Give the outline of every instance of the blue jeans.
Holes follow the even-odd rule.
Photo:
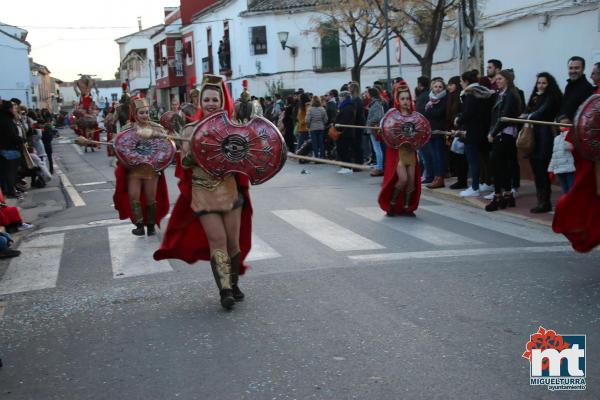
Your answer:
[[[574,182],[574,173],[572,172],[570,173],[562,173],[556,174],[559,180],[559,182],[563,192],[565,194],[569,191],[572,186]]]
[[[419,150],[419,159],[422,160],[423,168],[421,174],[425,176],[427,180],[431,180],[434,178],[434,174],[433,159],[431,142],[429,142]]]
[[[370,138],[376,157],[376,167],[374,167],[378,170],[383,170],[384,168],[383,152],[381,146],[381,142],[377,140],[375,135],[373,134],[369,134]]]
[[[312,144],[313,151],[314,157],[325,158],[324,134],[324,130],[317,130],[313,131],[310,131],[310,136]]]
[[[446,153],[445,138],[436,135],[431,138],[430,143],[431,148],[432,160],[434,176],[439,177],[444,177],[446,170]]]
[[[304,132],[300,133],[297,133],[297,142],[296,149],[300,149],[301,148],[303,143],[309,139],[309,135],[308,132]]]
[[[468,164],[468,168],[472,179],[471,186],[473,190],[479,190],[480,174],[480,164],[478,146],[474,144],[465,143],[465,155],[467,159]]]

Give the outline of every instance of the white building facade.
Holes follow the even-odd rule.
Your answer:
[[[183,34],[193,31],[194,43],[193,49],[197,76],[201,77],[205,73],[218,73],[222,71],[217,52],[221,41],[227,38],[230,44],[230,75],[228,79],[232,87],[232,94],[236,99],[242,91],[242,81],[248,80],[250,93],[261,97],[273,91],[268,87],[282,87],[286,89],[302,89],[317,94],[323,94],[331,89],[338,89],[351,80],[350,70],[353,65],[352,50],[342,44],[344,37],[334,35],[334,43],[324,41],[314,29],[321,23],[325,23],[324,16],[315,10],[313,1],[296,1],[294,7],[287,2],[265,0],[254,2],[249,6],[246,0],[221,1],[197,14],[191,24],[182,29]],[[456,38],[443,37],[437,49],[432,70],[432,76],[441,76],[447,79],[459,72],[458,42]],[[385,80],[387,75],[386,54],[384,49],[361,70],[361,82],[363,86],[371,86],[375,80]],[[402,77],[414,86],[421,73],[421,68],[416,59],[406,49],[402,49]],[[396,44],[391,42],[392,78],[400,75],[399,66],[395,60]],[[278,36],[278,32],[288,32],[287,46],[294,48],[295,56],[289,48],[283,49]],[[416,45],[417,50],[423,50],[422,46]]]
[[[4,99],[19,98],[21,102],[31,108],[32,102],[32,87],[29,57],[30,46],[26,41],[27,31],[20,28],[2,24],[0,31],[0,60],[2,60],[2,73],[0,73],[0,99]]]
[[[484,37],[484,62],[491,58],[501,60],[504,68],[512,68],[515,72],[517,85],[529,95],[535,83],[536,74],[543,71],[552,73],[563,90],[566,84],[568,59],[573,56],[582,56],[586,61],[586,75],[589,79],[592,64],[600,61],[600,0],[558,0],[550,1],[528,0],[488,0],[484,5],[481,27]]]
[[[132,94],[136,94],[140,92],[146,92],[154,86],[156,81],[154,75],[153,45],[150,38],[164,25],[157,25],[119,38],[115,40],[119,46],[120,58],[120,64],[119,68],[121,80],[129,83],[129,90]]]

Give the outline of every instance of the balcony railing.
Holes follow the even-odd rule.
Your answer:
[[[313,47],[313,70],[316,72],[329,72],[344,71],[346,68],[346,47],[342,46],[338,47]]]
[[[175,72],[176,76],[184,76],[184,71],[183,62],[179,61],[176,61],[175,64]]]

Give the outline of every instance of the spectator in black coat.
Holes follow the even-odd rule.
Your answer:
[[[19,132],[15,123],[14,106],[12,102],[3,100],[0,106],[0,183],[2,191],[8,198],[16,198],[15,183],[17,178],[18,168],[20,164],[21,150],[23,139],[19,136]]]
[[[283,125],[284,127],[284,137],[287,147],[290,152],[295,152],[296,147],[295,142],[294,128],[295,122],[295,118],[294,114],[295,110],[295,102],[293,96],[287,96],[284,111]]]
[[[366,111],[363,100],[361,96],[360,87],[357,82],[352,82],[347,86],[352,96],[353,105],[354,105],[355,116],[353,124],[357,126],[366,126]],[[352,154],[353,162],[360,165],[364,163],[363,136],[364,138],[365,133],[364,129],[355,128],[352,144]]]
[[[569,77],[562,102],[562,106],[557,119],[562,122],[571,123],[574,119],[578,107],[590,96],[594,93],[594,87],[587,79],[584,73],[585,67],[585,61],[582,57],[574,56],[568,62]]]
[[[551,183],[548,174],[548,167],[552,156],[554,136],[554,128],[549,126],[539,125],[533,125],[534,139],[534,148],[531,154],[528,155],[530,164],[534,175],[537,197],[537,205],[529,211],[533,213],[544,213],[552,210],[551,199]],[[537,75],[537,80],[526,108],[526,113],[523,117],[529,119],[547,121],[554,121],[560,108],[562,98],[562,94],[554,77],[545,71]]]
[[[445,83],[442,78],[434,78],[431,84],[431,90],[428,94],[428,101],[425,106],[424,115],[430,123],[432,131],[432,135],[429,143],[432,156],[434,175],[434,181],[426,187],[431,189],[442,188],[445,186],[444,181],[446,170],[447,149],[445,143],[445,135],[441,134],[436,134],[436,131],[445,131],[446,125],[447,93]]]
[[[421,182],[425,184],[429,184],[433,182],[434,176],[433,153],[429,142],[418,151],[422,177]],[[429,100],[429,90],[420,90],[416,87],[415,92],[415,101],[416,111],[424,115],[426,105]],[[418,85],[419,87],[426,82],[423,78],[427,79],[427,88],[429,88],[429,79],[421,76],[418,81]]]
[[[512,185],[513,169],[517,163],[516,137],[518,132],[517,126],[513,123],[501,121],[503,117],[515,118],[522,114],[523,106],[519,94],[514,85],[514,73],[510,70],[502,70],[495,79],[498,90],[497,98],[491,113],[491,127],[488,138],[492,145],[491,163],[495,182],[495,194],[491,202],[485,207],[486,211],[495,211],[503,208],[516,206],[515,198],[512,192]]]
[[[495,93],[491,90],[486,88],[478,83],[478,74],[475,70],[464,72],[461,76],[461,86],[464,88],[461,94],[462,106],[461,111],[456,119],[455,124],[457,128],[466,131],[464,138],[465,148],[465,152],[472,181],[470,187],[460,193],[460,197],[477,197],[480,193],[480,171],[481,163],[479,154],[482,148],[486,148],[486,135],[489,129],[489,121],[490,115],[488,105],[490,100]]]
[[[344,91],[340,93],[340,103],[338,107],[338,114],[336,118],[336,123],[338,124],[353,125],[355,120],[355,109],[352,97],[350,92]],[[345,162],[352,162],[352,145],[355,133],[353,128],[340,128],[341,135],[336,144],[338,160]],[[353,169],[346,168],[341,168],[337,173],[344,174],[351,174]]]

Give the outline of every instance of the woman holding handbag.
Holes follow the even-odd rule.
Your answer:
[[[553,127],[541,125],[533,125],[533,147],[532,151],[528,156],[535,180],[537,199],[537,205],[531,209],[531,213],[544,213],[552,211],[551,196],[551,183],[547,172],[553,151],[554,132]],[[562,97],[562,93],[554,77],[550,74],[546,72],[538,73],[536,84],[529,99],[524,117],[532,120],[553,121],[557,115],[560,109]]]

